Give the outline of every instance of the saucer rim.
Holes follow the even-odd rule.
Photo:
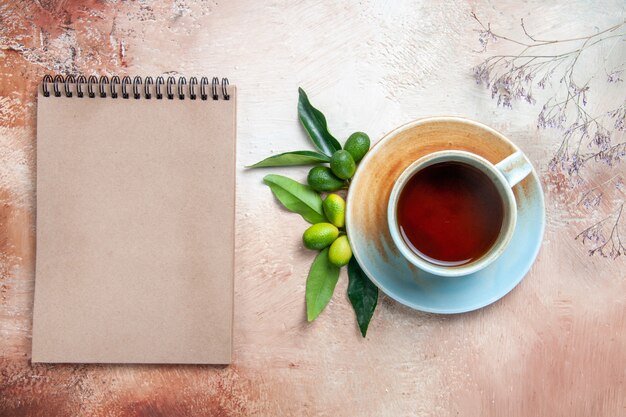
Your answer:
[[[538,198],[533,198],[534,205],[539,205],[541,209],[541,220],[534,249],[531,256],[527,256],[527,261],[524,267],[519,269],[520,273],[515,275],[519,277],[511,281],[511,285],[507,287],[499,294],[469,306],[458,308],[432,308],[423,306],[396,294],[389,292],[378,281],[375,276],[363,263],[355,245],[352,246],[353,255],[366,275],[384,294],[396,301],[415,310],[429,313],[444,314],[459,314],[478,310],[494,303],[508,294],[523,280],[530,270],[540,251],[545,234],[546,220],[544,191],[539,176],[535,167],[531,162],[531,174],[538,187]],[[374,156],[377,151],[399,133],[410,128],[432,122],[457,122],[472,125],[490,132],[502,140],[511,145],[513,149],[526,155],[518,146],[497,130],[477,121],[468,118],[457,116],[432,116],[413,120],[397,127],[383,136],[368,152],[360,164],[366,165]],[[354,193],[349,191],[347,198],[346,229],[349,237],[352,212],[351,208],[354,198]],[[469,275],[456,277],[436,276],[440,279],[451,279],[455,280],[475,278],[485,272],[481,270]],[[352,180],[353,183],[359,179],[359,169]],[[419,270],[429,274],[434,275],[416,266]],[[501,261],[497,259],[492,264],[496,264]],[[519,219],[519,209],[517,215]]]

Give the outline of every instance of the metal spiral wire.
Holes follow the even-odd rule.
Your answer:
[[[211,81],[206,77],[201,77],[199,82],[197,77],[190,77],[188,83],[186,78],[182,76],[178,77],[170,76],[166,79],[162,76],[158,76],[154,79],[150,76],[144,77],[136,76],[132,78],[127,76],[120,77],[116,75],[110,77],[103,75],[99,77],[80,75],[76,77],[72,75],[64,76],[45,74],[42,81],[42,96],[47,97],[60,97],[95,98],[97,90],[98,97],[103,98],[109,97],[115,99],[120,98],[127,99],[131,97],[135,99],[150,99],[154,96],[158,101],[164,98],[162,87],[165,86],[165,96],[170,100],[177,98],[183,101],[187,95],[190,100],[196,100],[198,96],[202,100],[229,100],[229,80],[225,78],[212,77]],[[85,84],[87,88],[86,95],[84,89]],[[129,93],[129,85],[133,91]],[[210,94],[207,90],[210,84]]]

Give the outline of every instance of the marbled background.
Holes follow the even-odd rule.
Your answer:
[[[580,195],[547,174],[547,164],[560,142],[560,132],[536,129],[537,106],[519,105],[514,110],[502,109],[471,79],[471,67],[481,61],[472,11],[504,32],[519,31],[519,17],[537,34],[576,36],[625,20],[624,1],[496,1],[234,1],[22,1],[0,0],[0,416],[75,416],[275,415],[380,416],[626,416],[626,261],[587,256],[587,248],[573,238],[600,214],[588,213],[575,204]],[[36,88],[45,73],[156,75],[168,73],[228,76],[239,88],[234,364],[228,367],[162,366],[30,365],[30,353],[34,274]],[[297,86],[304,87],[315,104],[327,114],[331,131],[342,140],[355,130],[365,130],[375,140],[398,125],[418,117],[433,115],[463,115],[489,124],[515,140],[542,172],[549,220],[543,248],[531,272],[512,293],[488,308],[464,315],[440,316],[414,312],[382,295],[366,339],[361,339],[346,295],[347,277],[342,275],[332,302],[314,324],[305,322],[304,283],[313,254],[302,247],[300,237],[306,225],[300,217],[283,211],[260,181],[265,172],[245,172],[242,167],[270,154],[308,146],[296,116]],[[599,169],[587,174],[588,184],[602,183],[610,173]],[[302,180],[306,169],[282,170]]]

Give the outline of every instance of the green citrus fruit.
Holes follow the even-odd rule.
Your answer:
[[[328,255],[329,257],[329,261],[336,266],[340,267],[344,266],[348,264],[352,256],[352,252],[347,236],[344,235],[339,237],[331,244]]]
[[[364,156],[368,151],[370,147],[370,140],[367,134],[360,132],[355,132],[348,138],[344,146],[344,149],[351,154],[355,162],[359,162]]]
[[[307,179],[308,184],[316,191],[335,191],[344,187],[344,181],[334,175],[330,168],[321,166],[317,166],[310,170]]]
[[[336,240],[339,233],[338,228],[329,223],[318,223],[311,226],[303,233],[303,242],[306,248],[316,250],[320,250],[325,248],[331,244],[332,242]]]
[[[340,196],[336,194],[329,194],[323,202],[323,210],[325,214],[327,219],[334,225],[339,228],[343,227],[345,224],[345,213],[346,203],[344,199]]]
[[[352,156],[348,151],[344,150],[339,150],[334,153],[331,158],[330,165],[332,171],[337,177],[345,180],[350,178],[353,176],[356,169],[356,165],[354,160]]]

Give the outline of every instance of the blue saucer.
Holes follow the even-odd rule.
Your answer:
[[[524,277],[531,267],[540,249],[545,227],[545,209],[543,191],[537,174],[534,168],[531,174],[513,189],[516,199],[518,215],[515,231],[511,242],[499,259],[483,270],[461,277],[439,277],[421,270],[408,262],[395,247],[389,233],[385,215],[391,185],[407,165],[424,154],[443,149],[460,149],[476,153],[495,163],[517,150],[515,145],[498,132],[477,122],[455,117],[443,117],[419,120],[400,127],[386,136],[365,156],[350,187],[346,225],[354,255],[364,271],[384,293],[401,303],[420,311],[447,314],[467,312],[487,306],[509,293]]]

